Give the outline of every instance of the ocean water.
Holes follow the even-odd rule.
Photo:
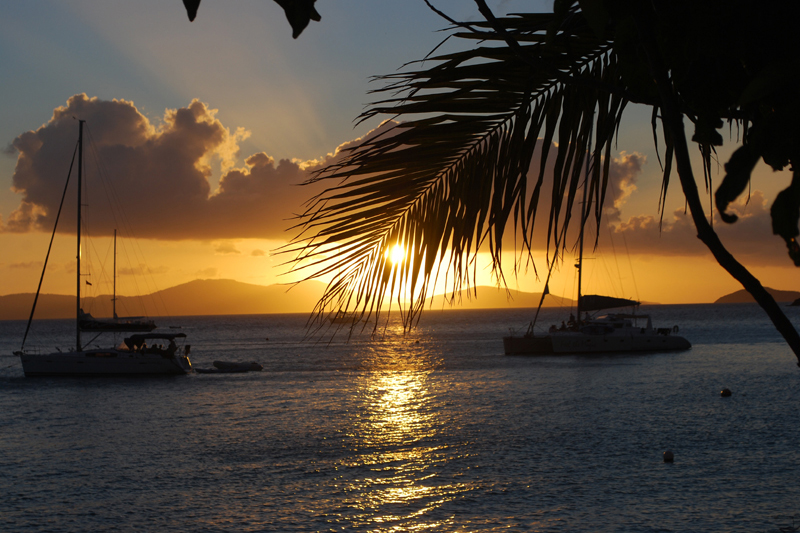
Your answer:
[[[305,315],[179,317],[167,322],[188,334],[194,367],[210,367],[213,360],[259,361],[264,372],[148,378],[25,378],[12,351],[18,349],[25,323],[0,321],[0,530],[18,532],[142,531],[240,532],[257,531],[305,531],[774,532],[800,523],[800,371],[795,358],[756,305],[651,306],[655,326],[679,326],[694,348],[682,353],[604,356],[504,357],[501,338],[511,328],[524,331],[532,310],[428,311],[417,329],[407,335],[393,318],[377,335],[360,334],[327,342],[303,342]],[[72,321],[36,322],[28,345],[70,345]],[[545,326],[563,320],[561,311],[545,310],[540,322]],[[800,327],[800,308],[785,308],[794,323]],[[661,453],[672,450],[676,461],[665,465]],[[721,398],[720,389],[731,388],[732,397]]]

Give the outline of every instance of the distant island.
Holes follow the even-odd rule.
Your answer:
[[[199,279],[140,297],[117,296],[117,315],[122,316],[176,316],[305,313],[311,312],[324,291],[324,284],[316,281],[304,282],[296,286],[276,285],[263,286],[226,279]],[[496,308],[528,308],[538,306],[542,294],[513,290],[506,291],[495,287],[477,286],[477,298],[470,291],[460,291],[454,295],[455,305],[450,305],[450,296],[436,295],[430,299],[426,308],[434,310]],[[56,319],[73,317],[75,312],[75,296],[55,294],[41,294],[36,309],[35,319]],[[27,320],[35,294],[23,293],[0,296],[0,320]],[[102,295],[83,299],[83,310],[98,318],[112,316],[111,295]],[[574,300],[545,295],[544,307],[570,307],[574,305]]]
[[[179,316],[247,314],[298,313],[310,311],[323,292],[324,284],[317,282],[304,283],[293,287],[279,284],[264,286],[223,279],[200,279],[142,296],[117,296],[117,315],[122,316]],[[75,297],[70,295],[50,294],[40,294],[34,318],[41,319],[72,318],[75,313]],[[0,320],[16,320],[29,318],[34,293],[0,295]],[[111,294],[82,299],[83,310],[97,318],[110,317],[112,313]]]
[[[295,286],[277,284],[267,286],[245,283],[228,279],[199,279],[140,297],[118,296],[117,309],[118,316],[175,316],[310,313],[324,291],[324,284],[317,281],[308,281]],[[425,309],[433,310],[505,308],[534,308],[538,306],[542,294],[509,289],[508,291],[490,286],[478,286],[474,292],[465,290],[446,295],[438,294],[429,299]],[[35,318],[40,319],[72,318],[75,312],[75,301],[73,295],[43,294],[39,298]],[[0,320],[25,320],[29,316],[34,294],[23,293],[0,296]],[[84,310],[99,318],[111,316],[111,295],[102,295],[84,299]],[[714,303],[747,303],[755,301],[744,289],[718,298]],[[767,289],[778,302],[792,302],[800,306],[800,292]],[[544,300],[544,307],[574,307],[574,300],[547,294]]]
[[[751,295],[745,290],[743,289],[724,296],[716,300],[714,303],[751,303],[755,301]],[[765,289],[773,296],[777,302],[793,302],[793,305],[800,305],[797,300],[800,300],[800,292],[796,291],[788,291],[778,290],[766,287]]]

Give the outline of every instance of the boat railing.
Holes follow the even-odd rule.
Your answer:
[[[24,354],[29,355],[40,355],[44,353],[42,347],[34,345],[29,345],[20,350],[13,352],[14,355],[20,355]]]

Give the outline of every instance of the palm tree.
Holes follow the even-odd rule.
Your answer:
[[[340,160],[316,174],[309,182],[326,181],[330,187],[311,200],[298,222],[299,234],[285,251],[294,253],[294,269],[309,272],[308,277],[333,277],[316,309],[319,317],[328,309],[354,310],[364,316],[386,307],[385,297],[403,290],[413,303],[403,310],[406,325],[416,321],[439,272],[448,272],[451,291],[473,285],[477,251],[489,249],[495,275],[502,281],[501,253],[508,226],[522,251],[517,261],[531,259],[534,226],[545,217],[550,262],[565,248],[577,192],[585,180],[581,169],[589,156],[592,168],[585,183],[588,201],[580,210],[577,225],[601,217],[607,186],[612,143],[628,102],[651,106],[654,138],[664,139],[662,201],[666,196],[674,164],[699,236],[720,264],[746,288],[763,307],[800,360],[800,336],[762,285],[725,250],[705,215],[689,159],[683,121],[689,120],[708,171],[725,120],[742,131],[743,143],[725,166],[727,174],[714,196],[722,219],[732,224],[736,217],[725,212],[727,205],[742,193],[759,158],[777,169],[793,164],[793,183],[777,197],[772,209],[774,233],[785,238],[791,259],[800,266],[800,249],[797,242],[800,207],[799,147],[800,100],[797,93],[798,33],[790,27],[794,7],[780,0],[759,1],[633,0],[556,0],[553,13],[528,13],[496,18],[483,0],[475,0],[485,20],[476,24],[452,21],[452,38],[473,44],[464,50],[432,56],[402,72],[380,77],[386,84],[376,92],[380,97],[360,119],[382,116],[402,119],[348,151]],[[530,188],[527,175],[536,148],[542,151],[538,176]],[[406,261],[393,265],[387,251],[397,244],[407,251]],[[553,161],[552,188],[545,188],[545,162]],[[550,194],[550,211],[539,213],[540,198]]]

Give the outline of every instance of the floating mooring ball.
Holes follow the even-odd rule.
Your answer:
[[[721,397],[730,397],[732,394],[730,390],[731,389],[725,388],[721,391]]]
[[[672,451],[666,450],[663,454],[663,461],[666,463],[673,463],[674,459],[674,455]]]

